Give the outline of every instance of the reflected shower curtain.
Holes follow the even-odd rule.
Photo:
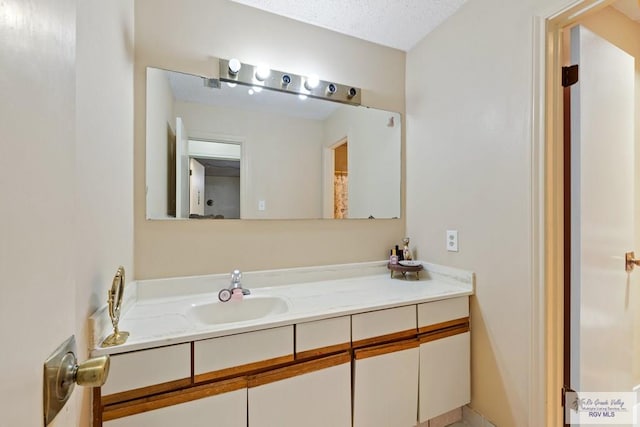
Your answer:
[[[348,176],[346,172],[337,172],[336,170],[334,177],[334,218],[339,219],[348,218]]]

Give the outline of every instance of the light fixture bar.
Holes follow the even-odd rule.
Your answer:
[[[317,80],[317,85],[309,84],[309,80],[315,84],[315,76],[308,77],[276,70],[271,70],[267,77],[261,80],[256,76],[259,67],[251,64],[241,63],[238,70],[236,60],[219,59],[220,81],[240,84],[253,87],[261,87],[288,93],[296,94],[353,105],[361,105],[361,88],[321,80]],[[265,75],[261,68],[261,78]],[[232,61],[233,69],[229,68]]]

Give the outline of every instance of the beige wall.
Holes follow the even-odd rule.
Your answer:
[[[399,242],[404,234],[404,220],[360,220],[338,221],[313,220],[231,221],[145,221],[144,191],[145,183],[145,67],[152,66],[205,75],[217,75],[217,67],[213,57],[229,58],[236,57],[247,63],[269,63],[271,67],[299,74],[317,73],[323,79],[363,87],[363,104],[393,111],[404,111],[404,89],[405,53],[273,15],[224,0],[190,0],[179,2],[168,0],[136,0],[135,5],[136,16],[135,112],[135,278],[147,278],[227,272],[234,268],[250,270],[339,263],[382,259],[387,256],[386,249]]]
[[[167,187],[168,167],[168,128],[175,134],[176,121],[173,110],[175,102],[166,71],[150,68],[147,72],[146,104],[150,106],[147,111],[146,130],[152,149],[146,151],[146,170],[150,173],[149,183],[160,183],[164,185],[146,185],[147,215],[153,218],[168,218],[168,191]]]
[[[532,137],[534,66],[534,16],[546,17],[571,3],[563,0],[527,0],[508,2],[497,0],[471,0],[407,54],[407,233],[415,244],[419,258],[476,272],[476,295],[471,299],[472,337],[472,407],[500,427],[534,425],[535,413],[530,413],[534,390],[540,378],[532,376],[533,339],[532,322],[534,294],[532,255],[533,239],[533,152],[538,149]],[[459,230],[459,253],[447,252],[445,248],[445,233],[447,229]]]
[[[246,187],[245,204],[242,208],[242,217],[256,219],[301,218],[322,218],[321,199],[321,164],[318,160],[320,157],[323,133],[322,122],[317,120],[284,116],[274,113],[228,108],[194,103],[178,102],[174,106],[175,115],[182,118],[191,138],[209,138],[225,136],[242,142],[242,163],[251,166],[244,177]],[[266,211],[258,211],[258,200],[266,201]]]
[[[348,214],[350,218],[390,218],[399,217],[400,202],[399,179],[401,175],[401,164],[399,160],[401,153],[401,120],[399,115],[387,111],[372,109],[356,109],[345,106],[334,111],[324,122],[324,147],[330,147],[347,138],[348,144]],[[325,209],[333,213],[333,191],[328,191],[330,200]],[[333,174],[327,171],[326,176],[332,177]],[[393,126],[388,125],[393,117]],[[334,183],[331,178],[331,188]]]

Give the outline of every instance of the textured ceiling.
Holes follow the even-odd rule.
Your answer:
[[[307,0],[303,2],[296,0],[231,0],[233,1],[280,15],[386,46],[406,51],[412,48],[426,35],[459,9],[466,0]]]

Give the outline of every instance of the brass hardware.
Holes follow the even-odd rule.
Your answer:
[[[625,271],[628,273],[632,272],[635,266],[640,266],[640,259],[635,259],[635,255],[633,251],[625,253]]]
[[[125,271],[123,266],[120,266],[117,271],[114,277],[111,289],[108,292],[108,307],[110,316],[114,330],[115,331],[103,341],[101,345],[102,348],[120,345],[126,342],[129,336],[129,332],[121,331],[119,330],[118,325],[122,308],[122,302],[124,294],[125,278]]]
[[[45,362],[44,367],[43,398],[45,427],[51,422],[64,406],[74,390],[75,384],[90,387],[101,387],[105,382],[109,373],[110,361],[109,356],[103,356],[91,359],[79,364],[77,363],[75,337],[72,336],[53,352]]]
[[[90,359],[77,365],[76,374],[76,383],[81,386],[88,387],[101,387],[106,381],[110,366],[110,357],[107,355]]]

